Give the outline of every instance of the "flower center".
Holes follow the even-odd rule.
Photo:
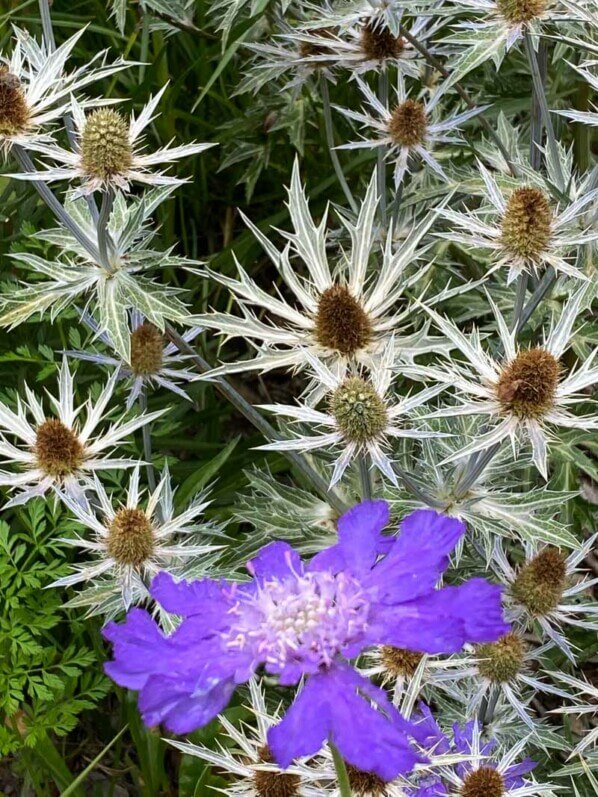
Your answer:
[[[86,175],[104,180],[108,180],[112,177],[126,173],[130,169],[132,162],[132,152],[129,136],[129,125],[121,114],[111,109],[102,108],[89,113],[84,127],[81,143],[81,155],[83,170]]]
[[[266,771],[255,770],[254,775],[254,783],[255,789],[259,797],[294,797],[299,794],[300,780],[299,776],[282,772]],[[273,759],[268,746],[263,746],[259,752],[260,762],[265,763],[272,763]]]
[[[139,567],[153,555],[155,541],[152,526],[147,516],[142,510],[135,508],[123,508],[117,512],[109,527],[107,541],[107,551],[114,561],[121,565]]]
[[[387,797],[387,782],[380,778],[377,774],[361,770],[350,764],[346,763],[347,772],[352,793],[358,797]]]
[[[37,428],[34,452],[40,469],[47,475],[60,478],[71,474],[81,467],[84,460],[84,448],[75,432],[58,419],[47,419]]]
[[[482,767],[466,775],[461,791],[461,797],[501,797],[504,793],[504,782],[500,773],[495,769],[491,767]]]
[[[402,38],[394,36],[388,29],[381,25],[370,22],[363,27],[361,33],[361,47],[363,52],[368,60],[375,60],[396,59],[400,57],[404,49],[404,42]]]
[[[534,347],[520,352],[503,370],[496,386],[496,394],[504,410],[521,418],[536,418],[542,416],[552,408],[558,383],[560,368],[558,360],[549,352],[540,347]]]
[[[478,669],[481,675],[496,683],[505,683],[513,680],[520,671],[524,661],[525,650],[523,640],[513,632],[509,632],[494,643],[483,644],[477,647],[476,654],[479,658]]]
[[[352,377],[343,382],[334,392],[330,400],[330,410],[335,419],[339,429],[347,440],[362,444],[378,437],[386,428],[388,420],[386,406],[372,385],[359,377]]]
[[[0,136],[12,136],[23,132],[27,127],[29,116],[29,111],[19,78],[13,74],[5,67],[0,66]]]
[[[508,201],[501,227],[501,242],[508,252],[514,256],[527,259],[537,260],[545,250],[551,238],[552,214],[548,198],[545,193],[534,187],[524,187],[515,190]]]
[[[541,551],[520,569],[512,586],[512,593],[515,599],[521,604],[534,616],[545,616],[556,608],[561,598],[566,581],[566,563],[564,555],[557,549],[549,547]]]
[[[413,676],[422,658],[422,654],[408,649],[389,646],[383,646],[380,652],[380,656],[382,664],[387,672],[394,677],[409,677]]]
[[[360,304],[351,294],[345,286],[338,285],[326,289],[320,296],[315,321],[315,334],[317,342],[323,347],[337,351],[344,355],[351,355],[368,345],[372,336],[372,327],[368,316]]]
[[[145,322],[131,333],[130,344],[130,362],[131,368],[136,376],[148,376],[156,374],[161,370],[163,363],[164,338],[161,332],[153,324]]]
[[[394,143],[406,147],[413,147],[424,142],[427,128],[427,119],[424,105],[417,101],[410,99],[394,107],[389,124],[389,132]]]
[[[232,612],[238,617],[224,641],[229,648],[253,649],[258,660],[263,661],[270,672],[276,673],[293,663],[311,664],[315,669],[329,666],[346,645],[355,640],[366,628],[369,604],[358,583],[343,573],[334,575],[326,572],[316,572],[303,575],[294,575],[282,580],[275,579],[262,585],[257,594],[241,597]]]
[[[547,4],[547,0],[497,0],[497,5],[500,12],[505,19],[510,23],[514,25],[529,22],[538,17],[545,11]]]

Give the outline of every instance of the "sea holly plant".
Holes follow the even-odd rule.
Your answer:
[[[39,14],[4,38],[0,66],[0,134],[9,230],[0,296],[0,319],[7,343],[0,350],[0,569],[8,579],[0,645],[10,666],[0,668],[7,722],[0,739],[25,787],[46,795],[38,766],[68,794],[105,777],[107,793],[197,794],[207,789],[254,797],[526,797],[558,794],[566,777],[575,776],[575,797],[589,797],[595,784],[596,522],[596,388],[595,268],[598,179],[587,134],[597,120],[589,89],[596,84],[595,20],[588,0],[356,0],[208,3],[119,0],[98,10],[103,24],[63,37],[69,12],[39,0]],[[126,60],[97,43],[127,41]],[[44,631],[61,627],[53,649]]]

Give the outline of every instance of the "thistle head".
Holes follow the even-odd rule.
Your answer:
[[[534,347],[520,352],[502,370],[496,386],[496,395],[504,411],[523,419],[539,418],[552,408],[558,384],[560,369],[559,361],[548,351],[540,347]]]
[[[298,775],[281,772],[254,770],[254,786],[257,793],[258,797],[298,797],[300,786],[300,779]],[[273,763],[273,757],[267,745],[261,748],[259,752],[259,759],[261,763]]]
[[[427,127],[427,118],[425,108],[422,103],[412,99],[408,99],[393,108],[388,128],[390,135],[394,143],[401,146],[412,147],[424,143]]]
[[[4,66],[0,66],[0,137],[18,135],[26,130],[29,120],[29,110],[19,78],[13,74]]]
[[[420,653],[403,648],[399,648],[391,646],[383,646],[380,651],[380,657],[382,665],[387,673],[393,677],[397,678],[402,677],[409,677],[413,676],[423,656]]]
[[[396,59],[400,57],[404,49],[404,42],[402,38],[394,36],[386,27],[369,22],[363,26],[361,33],[361,47],[364,54],[368,60],[373,60],[382,61],[388,59]]]
[[[147,515],[140,509],[127,507],[118,510],[109,526],[107,538],[107,552],[117,564],[139,568],[151,557],[154,551],[155,542],[153,528]]]
[[[342,285],[335,285],[326,289],[320,296],[315,321],[315,336],[318,343],[323,347],[334,350],[344,355],[351,355],[368,345],[372,337],[372,326],[368,316],[358,301],[353,297],[348,288]]]
[[[163,363],[164,337],[157,327],[150,323],[144,322],[132,332],[130,339],[130,366],[135,376],[149,376],[157,374],[161,370]]]
[[[557,548],[547,547],[523,565],[517,574],[511,588],[512,594],[516,601],[525,607],[531,615],[540,617],[545,616],[556,608],[561,598],[566,582],[567,569],[565,556]]]
[[[525,659],[525,649],[523,641],[516,633],[510,632],[500,637],[497,642],[478,645],[476,655],[480,660],[478,664],[478,669],[481,675],[494,683],[506,683],[513,680],[521,670]]]
[[[351,377],[344,381],[333,393],[330,400],[330,410],[342,434],[348,441],[359,444],[364,444],[376,438],[383,432],[387,425],[387,412],[386,405],[373,386],[361,377]]]
[[[374,773],[361,770],[346,762],[346,766],[350,787],[351,785],[351,793],[357,797],[387,797],[388,793],[387,788],[387,782]]]
[[[129,125],[123,116],[118,112],[110,108],[100,108],[88,114],[84,127],[81,140],[81,156],[83,171],[89,177],[105,180],[127,173],[131,166],[133,156],[129,133]]]
[[[552,233],[552,213],[548,198],[544,192],[534,187],[523,187],[515,190],[509,198],[501,226],[501,240],[503,245],[511,255],[531,260],[538,260],[546,248],[550,241]]]
[[[59,419],[47,419],[37,427],[34,451],[39,468],[47,475],[57,479],[70,475],[80,468],[85,458],[84,447],[76,433]]]
[[[528,23],[541,16],[546,9],[549,0],[497,0],[497,7],[504,18],[512,25],[516,25]]]
[[[482,767],[467,774],[464,780],[460,793],[461,797],[502,797],[505,791],[505,786],[502,775],[495,769],[491,767]]]
[[[317,43],[313,41],[301,41],[299,44],[299,55],[303,58],[328,55],[330,52],[330,48],[325,45],[325,43]],[[328,28],[320,28],[310,32],[312,36],[323,40],[328,39],[333,39],[335,34],[335,30]],[[311,66],[317,67],[317,62]]]

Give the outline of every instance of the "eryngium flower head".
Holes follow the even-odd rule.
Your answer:
[[[69,74],[65,72],[65,64],[85,29],[75,34],[53,52],[44,41],[38,44],[28,31],[14,27],[15,42],[11,56],[0,55],[0,152],[7,153],[14,143],[26,148],[38,144],[49,144],[53,140],[46,128],[63,115],[68,107],[71,95],[83,87],[123,69],[129,65],[121,59],[111,66],[105,63],[106,51],[99,52],[88,63]],[[84,105],[94,105],[93,101]]]
[[[520,672],[525,660],[525,646],[521,637],[516,632],[509,632],[501,637],[498,641],[482,645],[477,648],[476,654],[478,658],[478,669],[481,675],[494,683],[507,683],[513,680]]]
[[[586,401],[582,390],[598,381],[598,367],[594,366],[595,352],[568,373],[561,366],[561,358],[572,342],[572,331],[587,293],[586,283],[568,299],[559,317],[544,334],[544,344],[527,349],[519,347],[516,342],[517,330],[509,331],[506,321],[492,300],[488,298],[496,318],[500,342],[504,353],[503,360],[496,359],[482,344],[477,330],[466,336],[449,320],[426,308],[438,326],[465,356],[465,363],[454,361],[440,367],[419,368],[411,365],[412,371],[454,386],[460,403],[431,413],[427,417],[450,417],[454,415],[479,414],[489,417],[493,427],[444,461],[448,462],[510,439],[516,452],[518,440],[528,438],[531,444],[533,462],[544,477],[548,476],[547,451],[551,427],[580,428],[586,431],[598,428],[598,421],[595,417],[573,415],[570,410],[574,404]]]
[[[174,344],[167,341],[163,332],[154,324],[148,321],[137,311],[133,310],[129,313],[130,321],[128,355],[125,360],[119,354],[116,343],[108,332],[102,330],[93,317],[86,313],[82,313],[83,321],[94,333],[94,340],[100,341],[113,351],[113,354],[105,354],[87,350],[66,351],[67,354],[75,358],[113,367],[117,369],[120,378],[127,380],[130,384],[126,405],[129,410],[143,392],[162,387],[187,400],[192,400],[179,382],[191,382],[199,376],[196,371],[183,367],[189,359],[188,355],[182,354]],[[182,336],[187,343],[191,342],[200,332],[200,328],[193,328],[184,332]]]
[[[513,597],[521,604],[534,616],[544,616],[555,610],[559,603],[566,584],[567,565],[565,555],[557,549],[548,547],[542,550],[520,568],[512,585],[511,589]]]
[[[279,440],[259,447],[264,450],[289,450],[340,449],[330,482],[333,487],[342,477],[346,469],[356,457],[364,455],[370,459],[372,467],[376,468],[393,483],[397,485],[397,478],[386,450],[392,438],[422,438],[442,436],[442,433],[423,431],[404,423],[413,409],[423,404],[442,390],[442,385],[424,389],[413,395],[397,399],[390,397],[394,356],[394,341],[392,337],[378,362],[373,365],[369,375],[359,375],[347,369],[339,375],[310,355],[306,355],[312,367],[313,381],[317,391],[326,393],[325,407],[319,411],[306,404],[292,405],[275,404],[261,405],[266,410],[316,428],[319,434],[306,433],[295,437]]]
[[[591,244],[598,236],[594,229],[583,227],[583,217],[587,208],[598,196],[598,189],[584,190],[562,209],[552,201],[545,190],[537,186],[524,185],[511,191],[503,190],[489,171],[478,161],[478,168],[484,182],[483,203],[479,211],[457,211],[443,207],[437,211],[456,228],[439,236],[475,249],[488,249],[491,255],[491,272],[500,269],[507,269],[507,285],[524,272],[537,275],[549,267],[566,276],[585,279],[584,275],[574,263],[573,256],[583,244]]]
[[[399,79],[393,101],[384,105],[366,82],[358,78],[358,84],[366,104],[361,111],[335,106],[345,117],[359,123],[364,132],[359,140],[341,145],[338,149],[369,149],[384,148],[386,160],[394,162],[394,179],[396,188],[402,183],[404,177],[410,170],[410,163],[417,157],[440,178],[447,181],[447,176],[432,151],[435,144],[463,142],[456,132],[460,125],[485,110],[485,105],[441,118],[438,114],[438,103],[445,94],[441,88],[427,100],[417,100],[409,97],[403,80]]]
[[[73,572],[49,585],[54,587],[84,584],[88,586],[71,601],[72,606],[91,606],[90,613],[104,613],[112,616],[134,604],[145,603],[149,598],[147,585],[158,572],[167,567],[170,573],[184,574],[184,568],[192,564],[195,573],[213,572],[215,554],[219,546],[200,543],[199,536],[216,530],[198,519],[210,502],[202,495],[197,496],[184,511],[176,515],[174,507],[174,496],[169,473],[166,468],[157,487],[145,500],[139,483],[140,467],[137,463],[128,483],[126,503],[116,503],[96,476],[92,485],[99,510],[74,500],[69,495],[63,496],[63,501],[80,523],[93,533],[68,539],[69,544],[92,554],[91,560],[75,564]]]
[[[284,719],[268,733],[268,746],[278,766],[285,768],[296,758],[317,753],[328,738],[332,738],[348,764],[390,781],[420,760],[407,742],[415,727],[399,715],[384,693],[358,674],[347,661],[371,645],[392,645],[433,653],[458,651],[465,642],[492,641],[508,630],[502,620],[500,588],[478,578],[457,586],[435,589],[452,550],[465,531],[463,524],[430,511],[416,512],[404,519],[397,539],[381,534],[389,519],[388,505],[382,501],[360,503],[338,520],[338,542],[305,564],[287,543],[272,542],[247,564],[253,582],[228,583],[209,580],[178,583],[165,572],[155,578],[150,592],[163,608],[185,618],[172,635],[166,638],[148,614],[138,609],[130,613],[124,625],[109,624],[104,635],[114,643],[114,660],[107,665],[107,673],[121,685],[140,691],[140,707],[147,725],[162,723],[175,733],[186,733],[207,723],[226,706],[236,686],[262,668],[286,686],[306,681]]]
[[[76,150],[65,149],[54,143],[34,142],[29,146],[50,159],[55,165],[33,172],[12,174],[12,177],[24,180],[42,180],[48,182],[59,180],[77,180],[81,183],[74,193],[75,196],[113,189],[128,191],[133,181],[149,185],[179,185],[187,180],[166,174],[162,171],[152,171],[152,167],[162,163],[166,164],[200,153],[215,144],[196,143],[175,147],[166,146],[152,153],[143,153],[142,148],[142,133],[153,120],[157,106],[167,87],[165,85],[147,104],[138,117],[132,114],[129,120],[111,108],[103,108],[86,114],[75,98],[71,98],[71,110],[79,145]]]
[[[114,391],[117,373],[109,379],[94,405],[86,401],[84,406],[75,409],[73,378],[65,358],[59,371],[59,396],[51,400],[56,414],[46,415],[42,403],[29,388],[25,386],[26,401],[18,400],[16,412],[4,405],[0,405],[0,454],[6,462],[18,465],[18,472],[0,471],[0,484],[18,492],[6,506],[24,503],[33,497],[42,495],[54,488],[60,496],[65,495],[75,501],[85,503],[84,488],[91,486],[93,474],[99,470],[118,469],[135,465],[137,460],[113,458],[110,453],[113,448],[140,427],[163,414],[164,410],[141,415],[129,421],[119,420],[103,432],[96,431]],[[88,413],[85,422],[81,424],[81,412],[85,407]],[[16,444],[8,442],[6,436],[16,437]],[[27,419],[28,412],[33,417],[32,422]]]
[[[341,251],[336,247],[331,258],[327,232],[327,212],[318,225],[313,219],[300,179],[298,163],[294,163],[288,206],[294,231],[281,233],[289,243],[280,252],[249,219],[244,219],[273,263],[293,301],[287,301],[276,288],[258,285],[237,261],[239,279],[233,279],[216,270],[206,269],[200,273],[230,289],[241,311],[237,316],[219,312],[209,313],[190,320],[216,331],[227,339],[242,337],[259,353],[253,358],[220,366],[212,371],[212,375],[253,370],[265,371],[278,367],[306,369],[315,355],[336,371],[352,361],[370,367],[379,360],[383,350],[393,335],[397,356],[408,362],[417,355],[436,350],[437,339],[428,337],[426,325],[412,327],[413,311],[406,302],[397,310],[405,290],[424,276],[432,261],[420,266],[419,261],[425,250],[417,250],[436,216],[431,214],[413,224],[403,242],[395,250],[390,229],[375,268],[369,266],[377,250],[375,221],[377,202],[375,172],[354,223],[341,216],[351,240],[350,247]],[[292,256],[303,263],[307,273],[305,278],[292,260]],[[406,270],[415,265],[419,270],[409,275]]]
[[[462,726],[455,724],[450,735],[445,734],[438,725],[427,706],[423,705],[421,709],[420,725],[427,733],[423,749],[433,750],[433,767],[430,775],[426,777],[426,788],[409,788],[405,791],[408,797],[438,797],[442,795],[453,794],[463,797],[505,797],[529,794],[540,795],[551,791],[552,786],[535,783],[526,776],[537,766],[529,757],[518,761],[528,742],[526,737],[503,750],[499,748],[495,739],[486,740],[483,727],[476,721],[470,721]],[[466,759],[454,763],[457,756],[462,756]]]

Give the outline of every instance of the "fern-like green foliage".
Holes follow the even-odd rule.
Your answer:
[[[109,682],[102,674],[97,654],[89,643],[89,624],[62,609],[63,598],[57,590],[48,591],[43,588],[68,570],[66,546],[55,538],[56,526],[65,531],[65,519],[58,510],[40,500],[31,502],[26,509],[18,511],[9,521],[0,521],[0,714],[5,720],[0,726],[0,757],[27,747],[32,748],[46,738],[47,731],[62,737],[73,729],[81,712],[93,708],[109,689]]]

